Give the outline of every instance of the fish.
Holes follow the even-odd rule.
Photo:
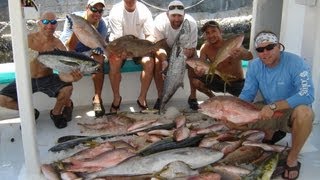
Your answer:
[[[242,146],[225,156],[223,159],[218,162],[219,164],[232,165],[239,165],[245,163],[249,163],[256,159],[260,157],[263,153],[264,152],[262,148],[256,147],[246,146]]]
[[[239,34],[224,41],[222,47],[220,47],[213,61],[210,65],[208,72],[207,77],[210,77],[212,82],[213,77],[216,72],[216,69],[219,64],[224,61],[229,57],[230,57],[230,51],[235,48],[239,48],[241,46],[244,39],[244,34]]]
[[[129,136],[137,134],[139,132],[143,131],[147,132],[152,130],[161,129],[173,129],[171,128],[175,127],[175,123],[167,123],[169,124],[165,124],[151,127],[144,129],[140,131],[136,131],[129,133],[120,134],[112,135],[108,134],[96,136],[81,136],[80,138],[72,139],[71,140],[56,144],[56,145],[52,147],[47,151],[55,152],[59,152],[63,150],[67,150],[71,148],[73,148],[78,145],[81,144],[88,142],[94,141],[101,138],[103,140],[112,138],[116,137]],[[64,139],[64,137],[60,137],[59,139]],[[68,136],[65,137],[69,137],[69,134]]]
[[[45,178],[49,180],[57,180],[61,179],[59,177],[59,175],[53,167],[49,164],[42,164],[40,167],[41,170]]]
[[[179,128],[174,131],[173,136],[174,140],[178,142],[188,138],[190,136],[190,132],[189,128],[188,128],[184,126],[183,126]]]
[[[37,60],[41,63],[47,67],[57,71],[65,73],[69,73],[75,70],[80,70],[81,73],[86,74],[90,74],[98,72],[100,66],[94,59],[82,54],[74,52],[55,49],[55,50],[51,51],[39,52],[37,55]]]
[[[190,166],[182,161],[175,161],[166,165],[161,171],[156,173],[154,177],[158,177],[168,179],[174,179],[180,177],[184,177],[188,176],[197,175],[199,174],[198,170],[194,170],[190,168]]]
[[[156,51],[161,48],[164,48],[167,44],[165,39],[160,40],[154,43],[150,41],[144,39],[140,39],[136,37],[133,35],[126,35],[116,39],[109,43],[106,49],[108,53],[113,55],[117,55],[121,54],[122,56],[131,57],[142,57],[147,55],[152,52]]]
[[[259,116],[260,110],[251,103],[245,101],[237,97],[233,96],[216,96],[207,100],[199,105],[198,113],[199,112],[200,112],[213,118],[215,118],[221,120],[226,120],[232,122],[232,123],[241,125],[249,123],[256,122],[259,118]]]
[[[74,14],[67,14],[67,16],[66,16],[70,23],[70,28],[71,28],[78,39],[78,40],[86,46],[92,49],[96,49],[98,48],[102,51],[103,51],[105,56],[109,55],[108,54],[106,50],[107,44],[105,40],[100,34],[92,25],[88,23],[89,22],[82,17],[81,17]]]
[[[276,168],[279,160],[279,153],[274,152],[262,162],[261,165],[260,165],[249,174],[242,179],[247,180],[252,179],[263,180],[270,180],[272,175]]]
[[[223,155],[221,152],[210,149],[197,147],[186,147],[188,148],[170,149],[172,150],[163,151],[143,157],[141,156],[135,156],[121,163],[114,167],[110,168],[106,168],[98,172],[84,174],[84,179],[93,179],[99,177],[114,175],[135,175],[152,174],[161,171],[163,167],[172,162],[181,161],[190,166],[191,169],[196,169],[207,165],[215,162],[221,159]],[[198,157],[196,158],[190,158],[192,157]]]
[[[245,141],[241,144],[244,146],[250,146],[259,147],[265,150],[266,151],[282,152],[283,151],[289,148],[287,146],[275,145],[268,144],[264,143],[249,141]]]
[[[139,150],[138,154],[141,156],[145,156],[159,152],[167,150],[181,148],[197,146],[200,142],[204,135],[196,135],[198,136],[190,137],[181,141],[176,141],[172,138],[166,138],[162,140],[149,145]]]
[[[165,106],[169,101],[171,98],[175,93],[179,87],[183,87],[183,81],[185,73],[186,67],[186,61],[187,57],[185,55],[183,51],[184,46],[188,41],[187,37],[191,38],[190,37],[190,34],[191,30],[189,21],[185,20],[182,25],[182,27],[176,38],[175,42],[173,45],[167,70],[164,82],[163,91],[163,92],[160,98],[160,105],[159,114],[163,111]]]

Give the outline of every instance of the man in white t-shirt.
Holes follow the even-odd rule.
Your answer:
[[[183,2],[176,0],[170,3],[167,11],[160,14],[156,17],[154,22],[155,26],[155,30],[154,34],[157,41],[166,38],[168,47],[164,49],[160,49],[156,52],[155,71],[154,77],[156,86],[158,93],[158,97],[161,97],[163,89],[164,82],[162,72],[166,69],[168,65],[168,61],[167,57],[170,57],[170,52],[176,38],[182,26],[183,21],[186,19],[189,21],[191,28],[191,35],[190,40],[191,48],[185,48],[184,52],[188,59],[189,58],[196,56],[197,36],[198,31],[196,22],[194,18],[187,14],[185,14]],[[196,97],[196,90],[190,82],[190,86],[191,92],[188,101],[190,108],[195,110],[198,109],[198,105]],[[154,106],[154,109],[159,109],[160,102],[160,98],[158,98]],[[192,69],[188,67],[188,76],[190,77],[191,74],[194,73]]]
[[[114,5],[110,12],[109,19],[110,28],[111,30],[109,40],[112,41],[115,39],[125,35],[133,35],[139,38],[154,41],[154,27],[152,15],[149,9],[145,5],[141,3],[136,0],[124,0]],[[119,110],[121,101],[122,99],[119,91],[121,76],[120,70],[122,65],[126,58],[119,56],[110,55],[109,58],[110,69],[109,76],[114,98],[109,112],[116,112]],[[143,68],[141,75],[141,87],[140,94],[137,100],[137,103],[142,110],[148,109],[146,99],[147,93],[151,83],[153,75],[154,63],[154,59],[146,56],[138,60],[134,58],[136,62],[141,64]]]

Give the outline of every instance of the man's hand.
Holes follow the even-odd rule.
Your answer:
[[[269,105],[265,105],[265,107],[264,105],[260,112],[259,119],[263,120],[267,120],[271,119],[272,115],[273,117],[274,111],[270,109]]]
[[[195,48],[185,48],[183,49],[184,55],[188,58],[194,57],[193,56],[195,52]]]
[[[69,74],[65,73],[59,73],[59,77],[62,81],[67,82],[75,82],[79,80],[83,77],[83,74],[79,71],[81,70],[75,70],[70,73]]]
[[[83,76],[83,74],[79,71],[81,70],[76,70],[74,71],[73,71],[69,74],[71,74],[73,78],[73,82],[79,81]]]
[[[241,47],[237,48],[233,48],[230,52],[230,54],[229,52],[231,58],[234,59],[242,60],[245,56],[245,54],[247,51],[245,48]]]

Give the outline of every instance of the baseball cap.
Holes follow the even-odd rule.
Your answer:
[[[177,0],[170,2],[170,4],[168,6],[168,14],[170,15],[175,14],[184,15],[184,6],[182,2]]]
[[[88,0],[88,3],[87,4],[91,6],[95,6],[94,5],[99,3],[103,4],[104,8],[105,6],[105,1],[103,0]]]

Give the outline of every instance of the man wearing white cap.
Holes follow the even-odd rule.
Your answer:
[[[279,130],[292,133],[292,146],[288,155],[286,163],[285,171],[283,175],[284,179],[298,179],[301,164],[298,161],[298,156],[312,129],[312,123],[314,118],[314,114],[311,105],[314,100],[314,87],[312,81],[310,68],[304,59],[294,54],[283,51],[284,47],[278,40],[278,38],[273,32],[267,31],[262,31],[255,37],[255,46],[258,54],[258,58],[254,59],[250,64],[247,72],[244,87],[239,97],[244,100],[251,102],[255,99],[257,92],[260,91],[262,95],[265,104],[260,111],[260,120],[254,124],[244,125],[248,128],[253,129],[263,129],[266,133],[266,137],[271,137],[273,132]],[[283,114],[280,117],[276,115],[278,110]]]
[[[109,41],[113,41],[115,39],[125,35],[133,35],[141,39],[145,39],[150,41],[154,41],[153,32],[154,34],[154,27],[152,15],[149,9],[145,5],[141,3],[136,0],[124,0],[114,5],[110,12],[109,17],[109,22],[111,31]],[[113,92],[114,99],[111,105],[110,112],[117,112],[120,108],[122,98],[120,95],[120,87],[121,75],[120,70],[122,65],[125,60],[122,56],[109,55],[109,62],[110,66],[109,77],[111,85]],[[134,57],[135,62],[141,64],[144,70],[141,73],[141,84],[140,93],[137,99],[137,103],[141,110],[144,110],[148,108],[146,99],[148,90],[152,81],[154,65],[154,58],[147,56],[141,58],[139,57]]]
[[[188,58],[196,56],[197,36],[198,31],[197,28],[197,24],[193,17],[185,13],[185,9],[184,4],[180,1],[176,0],[169,3],[167,12],[164,12],[158,15],[155,19],[155,35],[156,41],[166,38],[168,47],[165,49],[161,49],[156,53],[155,72],[154,76],[155,80],[156,87],[158,92],[158,97],[161,97],[163,88],[164,82],[162,74],[163,70],[165,70],[168,65],[168,54],[170,54],[171,49],[177,36],[180,31],[182,24],[184,20],[188,20],[190,24],[191,30],[191,35],[190,40],[191,48],[185,48],[184,52],[187,57]],[[191,109],[198,109],[198,104],[196,98],[196,90],[190,82],[191,93],[188,100]],[[159,109],[160,102],[160,98],[158,98],[154,106],[154,109]],[[194,71],[190,68],[188,68],[188,76]]]
[[[74,51],[82,53],[90,51],[92,57],[99,63],[101,67],[101,71],[91,75],[94,83],[94,89],[95,93],[92,100],[93,108],[96,117],[104,116],[105,111],[101,97],[104,79],[103,64],[104,60],[104,56],[100,54],[93,53],[91,48],[86,46],[78,40],[70,27],[70,23],[68,19],[66,19],[63,31],[60,37],[60,39],[70,51]],[[108,31],[107,26],[103,19],[102,20],[102,15],[104,11],[105,4],[104,0],[88,0],[87,6],[85,11],[72,13],[82,17],[88,21],[92,25],[93,25],[103,38],[106,39]]]

